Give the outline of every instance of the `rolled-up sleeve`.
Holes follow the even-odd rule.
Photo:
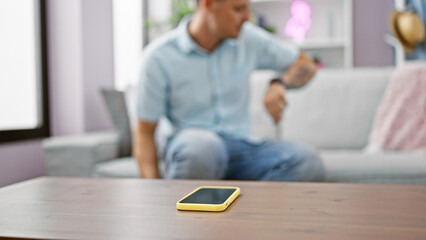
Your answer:
[[[300,52],[296,47],[285,43],[281,40],[273,36],[264,30],[251,24],[246,24],[247,31],[249,44],[256,49],[256,69],[267,69],[274,70],[280,72],[284,72],[298,59]]]
[[[167,83],[164,74],[161,70],[160,64],[152,55],[144,58],[140,69],[138,89],[138,95],[137,112],[139,120],[152,123],[157,122],[161,116],[166,115],[167,91]]]

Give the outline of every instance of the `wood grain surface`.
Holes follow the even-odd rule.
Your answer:
[[[13,239],[17,238],[46,239],[266,239],[375,239],[426,239],[426,186],[370,185],[312,183],[287,183],[265,182],[161,180],[53,178],[44,177],[1,188],[0,189],[0,239]],[[191,191],[202,185],[237,186],[241,188],[241,195],[225,212],[197,212],[176,210],[176,202]]]

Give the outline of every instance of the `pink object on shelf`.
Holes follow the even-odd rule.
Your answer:
[[[411,62],[396,70],[388,86],[379,108],[376,114],[375,121],[370,137],[370,141],[367,150],[373,152],[390,150],[390,151],[413,150],[420,150],[426,153],[426,62]]]
[[[309,29],[311,25],[311,12],[312,14],[311,8],[307,2],[301,0],[297,0],[292,3],[290,7],[291,17],[286,24],[285,29],[285,34],[289,37],[293,38],[296,42],[302,42],[305,38],[306,33]]]

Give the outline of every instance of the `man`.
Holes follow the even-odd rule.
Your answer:
[[[281,72],[286,72],[282,80],[271,83],[264,99],[264,104],[275,122],[279,122],[286,103],[285,98],[286,87],[295,88],[305,85],[314,75],[317,70],[313,62],[303,53],[283,45],[264,31],[246,22],[249,17],[249,0],[199,0],[197,9],[191,21],[181,23],[179,27],[148,46],[144,53],[143,64],[141,70],[138,98],[138,115],[139,119],[134,142],[134,155],[137,159],[141,176],[145,178],[159,178],[156,146],[154,139],[154,134],[159,118],[165,115],[178,130],[168,143],[164,157],[166,167],[165,178],[261,180],[278,181],[319,181],[323,179],[324,171],[321,161],[311,149],[290,142],[262,141],[251,136],[248,108],[249,78],[251,72],[256,69],[271,69]]]

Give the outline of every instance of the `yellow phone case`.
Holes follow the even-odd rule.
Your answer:
[[[196,189],[177,202],[177,209],[180,210],[184,210],[203,211],[223,211],[239,196],[240,192],[240,188],[236,187],[216,186],[201,186]],[[228,198],[224,203],[220,204],[211,204],[181,203],[181,201],[185,199],[197,191],[203,188],[208,188],[229,189],[235,189],[235,191]]]

